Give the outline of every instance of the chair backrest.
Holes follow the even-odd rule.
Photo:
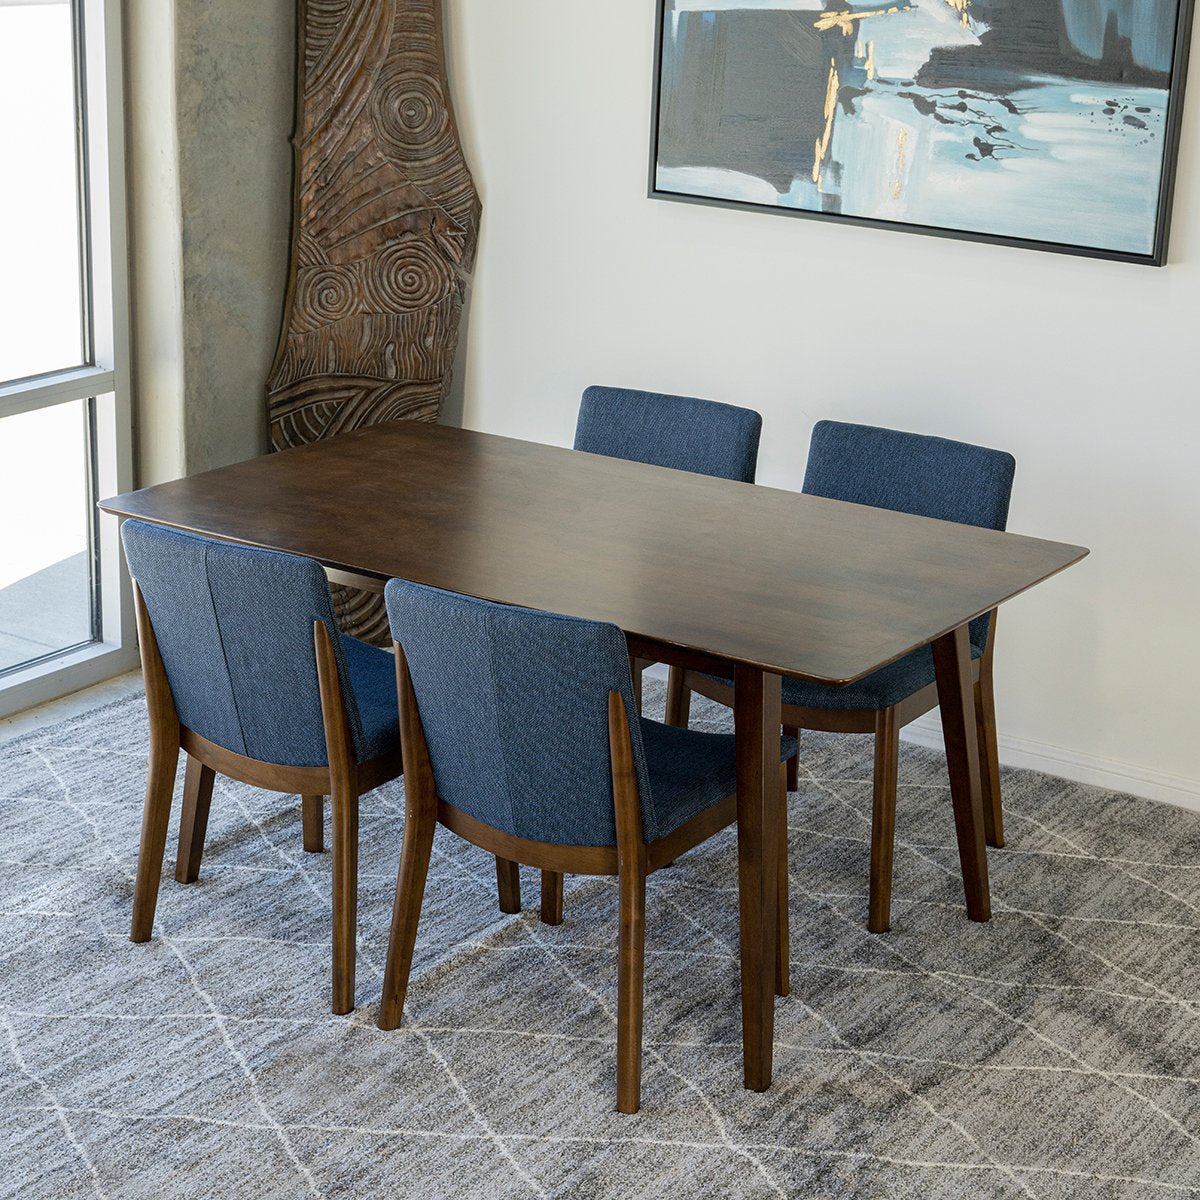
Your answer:
[[[129,519],[121,528],[126,557],[145,601],[180,721],[199,736],[249,758],[286,766],[326,766],[327,758],[317,676],[313,629],[316,619],[326,623],[337,656],[342,689],[357,753],[362,757],[363,736],[359,712],[348,678],[326,577],[315,560],[228,543]]]
[[[814,426],[803,490],[807,494],[997,530],[1006,528],[1016,462],[1011,454],[963,442],[876,427],[823,420]],[[985,644],[989,625],[986,615],[971,623],[971,642],[979,649]]]
[[[1008,453],[953,440],[857,424],[821,420],[813,430],[803,491],[808,494],[998,530],[1006,527],[1016,460]]]
[[[574,445],[576,450],[744,482],[754,483],[762,423],[761,415],[751,410],[713,401],[628,389],[592,386],[584,390],[578,416]]]
[[[624,635],[614,625],[501,605],[393,578],[386,586],[385,597],[393,637],[404,649],[439,798],[494,829],[529,840],[564,845],[613,846],[616,838],[608,734],[608,694],[617,690],[624,700],[637,768],[645,836],[653,840],[656,829]]]

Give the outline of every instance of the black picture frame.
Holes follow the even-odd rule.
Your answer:
[[[1163,163],[1159,184],[1152,252],[1145,254],[1083,244],[1043,240],[870,217],[664,190],[657,186],[662,97],[664,35],[668,0],[656,0],[652,109],[650,139],[648,198],[652,199],[772,214],[897,232],[1159,267],[1166,265],[1167,260],[1195,5],[1195,0],[1179,0],[1166,114],[1163,131]]]

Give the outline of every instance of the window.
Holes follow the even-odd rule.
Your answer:
[[[120,0],[0,0],[0,714],[97,681],[132,665],[128,589],[121,575],[115,523],[98,515],[95,500],[130,487],[130,439],[120,77]]]

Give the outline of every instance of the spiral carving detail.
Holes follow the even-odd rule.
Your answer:
[[[354,273],[347,269],[323,265],[298,270],[296,280],[295,313],[297,325],[307,330],[315,330],[341,320],[353,314],[358,306],[358,292]]]
[[[381,140],[401,155],[413,155],[422,158],[438,157],[455,142],[454,133],[440,84],[434,79],[400,63],[392,62],[381,71],[372,97],[371,110],[377,132]]]
[[[298,62],[300,97],[295,135],[296,171],[291,266],[282,335],[268,382],[268,410],[272,449],[284,449],[381,421],[401,419],[436,420],[450,383],[465,290],[477,247],[480,202],[459,143],[445,70],[441,0],[300,0]],[[346,631],[373,639],[387,636],[379,597],[338,589],[337,611]]]
[[[455,288],[455,274],[443,251],[430,239],[402,241],[386,248],[366,266],[363,280],[365,294],[370,306],[381,312],[407,311],[429,307],[446,298]]]

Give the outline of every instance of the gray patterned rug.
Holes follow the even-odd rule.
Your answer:
[[[404,1029],[384,1035],[373,1024],[403,818],[399,785],[363,801],[359,1009],[348,1019],[328,1015],[329,859],[302,853],[298,802],[219,781],[200,884],[163,883],[157,938],[140,947],[126,941],[147,742],[144,705],[134,698],[0,747],[0,1196],[36,1200],[82,1197],[211,1198],[533,1196],[576,1197],[1162,1197],[1200,1193],[1200,816],[1018,770],[1004,773],[1010,847],[991,854],[995,920],[975,926],[964,915],[943,763],[932,751],[903,747],[893,931],[882,937],[865,932],[870,742],[806,735],[802,788],[790,798],[794,995],[778,1003],[775,1086],[764,1096],[742,1090],[736,954],[735,842],[730,832],[650,880],[643,1109],[635,1118],[614,1113],[616,884],[569,879],[563,926],[498,913],[490,858],[439,831]],[[697,725],[725,723],[724,711],[696,702]],[[525,871],[526,904],[536,901],[536,875]]]

